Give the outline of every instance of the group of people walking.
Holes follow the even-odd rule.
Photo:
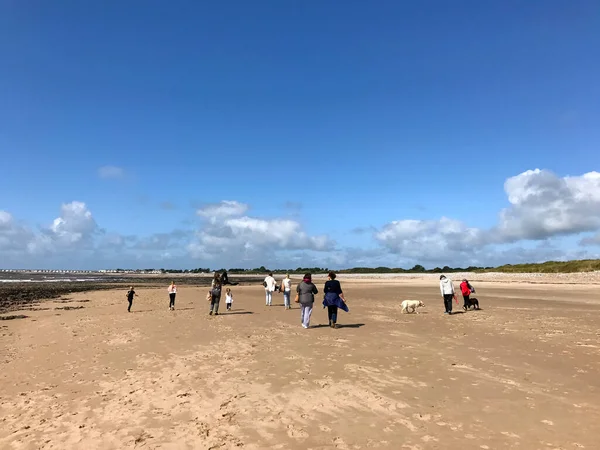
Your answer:
[[[336,278],[335,272],[329,272],[327,281],[324,286],[324,295],[323,306],[328,309],[329,326],[333,328],[337,328],[337,314],[339,308],[347,312],[349,311],[340,283]],[[301,323],[303,328],[307,329],[309,328],[315,300],[315,295],[319,293],[318,289],[312,281],[312,274],[306,273],[296,289],[296,295],[295,302],[299,303],[301,312]],[[266,305],[271,307],[273,293],[279,290],[284,295],[284,305],[285,309],[291,309],[291,302],[290,304],[292,286],[289,274],[286,275],[279,287],[272,273],[269,273],[263,283],[266,294]]]
[[[336,279],[335,272],[329,272],[328,277],[323,289],[324,297],[322,305],[328,310],[329,327],[337,328],[337,318],[339,309],[349,312],[340,282]],[[296,288],[295,302],[300,304],[302,328],[309,328],[315,300],[315,295],[319,293],[310,273],[306,273]],[[288,273],[279,286],[271,272],[265,278],[263,282],[265,293],[266,306],[272,306],[273,294],[278,291],[283,294],[285,310],[291,309],[291,302],[292,282]],[[226,272],[222,275],[216,272],[211,282],[211,287],[207,294],[207,299],[210,304],[209,315],[218,315],[223,285],[230,284]],[[454,299],[458,303],[452,280],[441,274],[440,279],[440,291],[444,302],[445,314],[452,314],[452,303]],[[479,301],[471,296],[475,292],[475,288],[469,283],[467,279],[463,279],[460,285],[461,293],[463,297],[463,309],[466,311],[472,307],[479,310]],[[169,310],[174,312],[177,287],[173,281],[168,287],[169,301]],[[226,288],[226,310],[231,311],[233,302],[233,294],[230,288]],[[130,313],[134,297],[138,295],[136,294],[133,285],[126,295],[128,302],[128,311]]]
[[[452,302],[454,299],[458,303],[454,287],[453,281],[444,275],[440,275],[440,290],[444,301],[445,313],[451,315],[452,313]],[[471,294],[475,293],[475,288],[471,285],[467,279],[463,279],[460,285],[460,289],[463,297],[463,310],[466,311],[472,307],[479,310],[479,301],[475,298],[471,297]]]
[[[341,286],[334,272],[330,272],[323,288],[324,294],[322,306],[328,310],[329,327],[337,328],[338,309],[349,311]],[[295,301],[300,307],[302,328],[309,328],[315,300],[315,295],[320,292],[312,281],[311,273],[306,273],[302,281],[297,285]],[[292,281],[288,273],[278,286],[272,272],[269,273],[263,283],[265,291],[266,306],[272,306],[273,294],[278,291],[283,294],[285,310],[291,309]],[[209,310],[209,315],[219,315],[219,308],[222,295],[223,277],[229,285],[226,275],[222,277],[219,273],[215,273],[211,283],[211,287],[207,294],[206,298],[210,305]],[[174,311],[177,291],[177,287],[173,281],[168,287],[169,301],[169,311]],[[226,298],[226,307],[229,312],[232,308],[233,294],[230,288],[226,288],[225,294]],[[129,303],[128,311],[130,313],[134,297],[136,295],[133,285],[127,293],[127,298]]]

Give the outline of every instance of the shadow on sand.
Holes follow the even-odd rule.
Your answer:
[[[348,328],[359,328],[365,326],[365,324],[363,323],[359,323],[355,324],[337,324],[337,329]],[[310,328],[330,328],[330,324],[318,324],[320,325],[311,326]]]
[[[360,328],[366,325],[363,323],[358,323],[356,324],[337,324],[337,328],[341,329],[342,328]]]

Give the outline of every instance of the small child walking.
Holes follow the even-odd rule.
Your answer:
[[[133,286],[131,286],[129,291],[127,292],[126,296],[129,303],[128,308],[128,312],[131,312],[132,303],[133,303],[134,296],[137,296],[137,294],[136,294]]]
[[[231,311],[232,307],[233,299],[233,295],[230,288],[227,288],[226,291],[226,307],[227,311]]]

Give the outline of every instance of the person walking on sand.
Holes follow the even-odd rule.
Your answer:
[[[221,290],[222,286],[220,277],[219,273],[215,273],[214,277],[211,284],[211,289],[210,293],[211,295],[211,299],[209,315],[213,315],[218,316],[219,305],[221,297]]]
[[[227,288],[226,291],[226,307],[227,311],[231,311],[232,307],[233,299],[233,295],[230,288]]]
[[[328,276],[328,280],[325,284],[324,289],[324,295],[323,306],[328,308],[328,314],[329,324],[331,328],[337,328],[337,314],[339,308],[347,312],[349,312],[340,283],[336,278],[336,274],[333,272],[329,272]]]
[[[305,274],[302,282],[298,285],[296,290],[297,294],[296,298],[296,302],[300,304],[301,310],[301,320],[303,328],[308,329],[310,325],[310,320],[314,303],[314,295],[318,293],[318,289],[312,282],[312,278],[310,273]]]
[[[281,289],[283,293],[284,299],[284,306],[286,310],[291,308],[290,298],[291,296],[291,280],[289,274],[286,274],[286,277],[282,280]]]
[[[470,299],[471,291],[471,287],[467,280],[468,279],[463,279],[460,285],[460,289],[463,297],[463,310],[466,311],[470,308],[471,304]]]
[[[463,296],[464,303],[463,308],[466,312],[472,305],[475,309],[479,309],[479,301],[475,298],[471,299],[470,295],[475,293],[475,288],[469,283],[467,279],[463,279],[460,285],[460,289]]]
[[[456,297],[454,287],[452,280],[448,278],[444,275],[440,275],[440,290],[444,301],[445,309],[445,314],[452,315],[452,300]]]
[[[177,290],[177,288],[173,280],[172,282],[168,287],[169,299],[170,299],[169,308],[170,311],[174,311],[175,301]]]
[[[266,306],[271,306],[272,304],[272,296],[276,286],[276,281],[274,277],[272,272],[269,272],[268,276],[264,279],[263,286],[265,287],[266,299]]]
[[[131,312],[131,309],[134,297],[135,295],[137,298],[137,294],[136,294],[133,286],[131,286],[129,291],[127,292],[126,296],[129,303],[128,308],[128,312]]]

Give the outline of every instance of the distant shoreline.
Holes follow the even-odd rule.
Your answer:
[[[100,277],[96,276],[89,280],[74,281],[57,276],[52,279],[44,279],[42,274],[37,274],[34,281],[26,281],[15,278],[0,283],[0,313],[30,308],[33,304],[46,300],[58,298],[72,293],[116,289],[126,289],[132,285],[136,287],[166,287],[173,280],[179,285],[202,286],[210,286],[211,276],[196,276],[192,277],[159,275],[115,276],[104,275]],[[250,276],[242,277],[232,276],[229,281],[243,284],[260,283],[264,277]]]

